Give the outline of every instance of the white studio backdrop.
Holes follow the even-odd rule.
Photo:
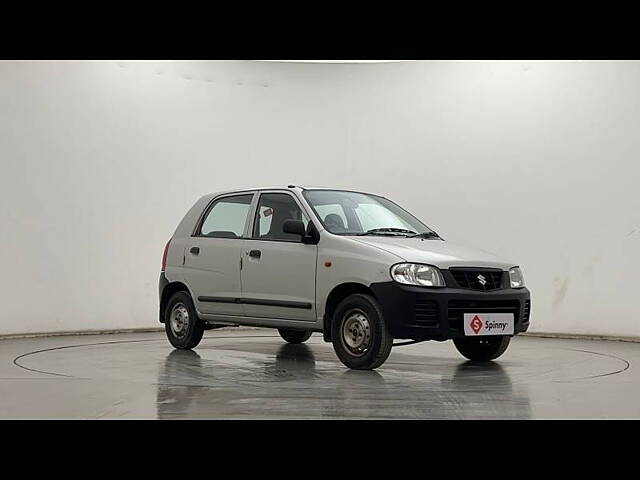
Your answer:
[[[520,263],[533,298],[532,331],[640,337],[636,299],[640,252],[640,62],[409,62],[366,64],[336,64],[256,62],[103,62],[0,62],[0,231],[1,293],[0,334],[7,334],[157,327],[157,284],[163,246],[188,208],[203,193],[238,187],[292,183],[339,187],[375,192],[392,198],[449,239],[492,251]]]

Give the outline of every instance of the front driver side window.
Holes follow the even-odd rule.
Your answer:
[[[283,225],[285,221],[290,219],[303,221],[305,228],[308,226],[309,219],[304,214],[296,202],[289,194],[281,193],[267,193],[261,194],[254,223],[253,234],[253,238],[265,240],[296,241],[301,240],[299,235],[283,233]]]
[[[210,237],[223,238],[240,238],[243,234],[253,194],[224,197],[216,201],[209,210],[203,222],[198,235]]]

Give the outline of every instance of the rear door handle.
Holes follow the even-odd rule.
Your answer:
[[[261,251],[259,250],[250,250],[248,254],[250,257],[259,259],[261,256]]]
[[[198,246],[193,246],[195,247],[191,247],[190,252],[191,254],[195,255],[199,255],[200,249]]]

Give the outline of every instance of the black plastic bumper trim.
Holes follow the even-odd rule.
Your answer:
[[[464,337],[464,332],[459,319],[460,312],[488,311],[497,310],[507,304],[511,305],[515,315],[514,335],[525,331],[529,328],[529,321],[524,321],[526,300],[530,300],[530,292],[527,288],[494,290],[487,292],[447,287],[435,289],[402,285],[392,282],[371,283],[371,290],[381,305],[385,319],[394,338],[399,338],[445,340]],[[427,314],[431,315],[426,322],[420,317]],[[492,308],[491,303],[497,305]]]
[[[163,293],[169,282],[164,271],[161,271],[159,279],[159,285],[158,289],[159,295],[159,319],[160,323],[164,323],[164,317],[163,319],[164,311]]]

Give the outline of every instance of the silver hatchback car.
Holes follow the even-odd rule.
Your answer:
[[[450,243],[400,206],[381,196],[361,192],[292,186],[248,189],[210,194],[200,198],[185,216],[164,248],[159,288],[160,302],[159,320],[164,323],[168,339],[175,348],[190,349],[198,345],[206,329],[232,325],[243,325],[276,328],[287,343],[305,342],[314,332],[322,332],[325,342],[332,342],[339,360],[352,369],[374,369],[385,362],[396,339],[407,339],[400,344],[429,340],[452,340],[462,356],[474,361],[490,361],[504,353],[513,335],[528,330],[531,304],[520,267],[490,254]]]

